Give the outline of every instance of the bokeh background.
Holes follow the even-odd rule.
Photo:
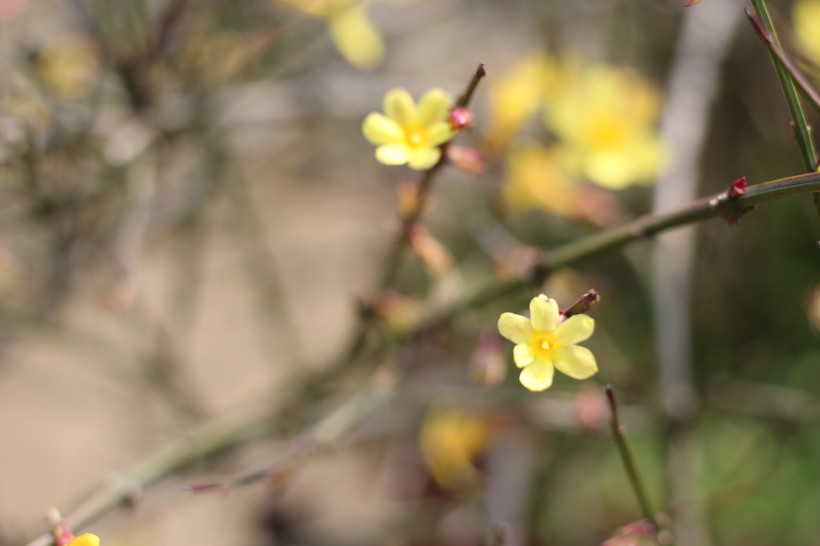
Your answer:
[[[43,515],[52,505],[67,513],[99,485],[130,487],[128,469],[208,419],[271,408],[302,396],[271,432],[174,472],[92,526],[105,545],[346,545],[601,544],[642,516],[608,433],[602,385],[612,383],[624,407],[624,421],[654,503],[683,545],[820,545],[820,279],[817,241],[820,223],[808,196],[763,205],[731,227],[717,218],[670,236],[594,256],[551,275],[544,285],[464,311],[449,325],[412,342],[396,341],[429,305],[445,305],[489,278],[511,278],[531,261],[534,252],[723,190],[741,175],[752,184],[801,173],[802,164],[768,54],[735,0],[706,0],[690,9],[668,0],[241,0],[96,0],[52,1],[0,0],[0,545],[21,545],[46,530]],[[405,87],[417,98],[434,86],[456,96],[481,61],[488,69],[473,101],[474,124],[456,140],[484,158],[441,170],[419,234],[390,292],[378,302],[387,348],[314,394],[303,390],[304,378],[328,368],[356,329],[359,302],[370,293],[418,172],[379,164],[360,127],[390,88]],[[530,298],[543,291],[565,307],[591,287],[601,293],[591,347],[602,371],[584,383],[562,377],[545,393],[529,393],[518,383],[509,345],[494,331],[499,312],[524,310]],[[188,487],[271,465],[370,382],[371,373],[396,385],[340,433],[271,477],[225,491],[192,494]],[[783,42],[812,76],[820,59],[820,1],[769,2]],[[608,544],[654,544],[633,532]]]

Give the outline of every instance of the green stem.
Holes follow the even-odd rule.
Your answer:
[[[816,171],[817,157],[811,134],[811,128],[808,123],[800,101],[795,83],[791,75],[784,65],[780,63],[774,51],[770,48],[770,55],[790,113],[796,138],[806,172]],[[751,0],[752,5],[760,21],[770,37],[770,42],[773,46],[780,47],[780,42],[766,6],[765,0]],[[820,216],[820,193],[814,192],[814,199],[815,206]]]
[[[612,438],[615,443],[631,486],[635,494],[645,519],[652,523],[656,530],[660,529],[640,472],[629,444],[622,430],[619,419],[617,402],[612,387],[607,384],[605,390],[611,413],[610,425]]]
[[[646,215],[630,223],[576,240],[543,253],[539,262],[520,278],[510,279],[490,279],[475,289],[441,309],[431,311],[418,327],[408,335],[412,337],[436,328],[449,321],[464,310],[475,308],[542,282],[548,275],[557,269],[609,250],[619,248],[633,241],[644,240],[662,232],[717,216],[723,216],[755,205],[785,197],[820,191],[820,173],[812,172],[806,174],[759,184],[748,187],[743,195],[727,200],[727,192],[699,200],[679,209],[662,214]]]

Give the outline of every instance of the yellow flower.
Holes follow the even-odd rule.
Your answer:
[[[590,338],[594,330],[594,321],[591,317],[581,314],[572,316],[564,320],[555,301],[542,294],[530,301],[530,318],[511,313],[503,313],[498,322],[498,328],[501,335],[515,343],[513,354],[515,364],[521,369],[520,380],[523,386],[532,391],[541,391],[551,387],[555,368],[574,379],[585,379],[596,373],[598,369],[595,358],[591,351],[575,344]]]
[[[101,540],[96,535],[89,533],[85,533],[73,539],[67,546],[99,546]]]
[[[380,64],[384,55],[384,43],[383,39],[377,30],[371,23],[367,13],[368,0],[278,0],[282,4],[300,11],[310,16],[327,20],[331,37],[335,46],[346,60],[360,70],[371,70]]]
[[[792,12],[792,16],[794,27],[794,32],[797,42],[809,57],[816,62],[820,62],[820,0],[799,0],[793,5]]]
[[[430,168],[438,162],[441,156],[440,145],[450,140],[455,134],[447,119],[451,106],[451,99],[444,91],[434,88],[425,94],[417,107],[409,93],[403,89],[394,89],[387,93],[384,100],[384,114],[372,113],[367,116],[362,127],[365,138],[377,147],[375,154],[378,161],[388,165],[399,165],[408,164],[411,169],[422,170]]]
[[[442,487],[449,490],[462,490],[469,489],[477,485],[480,478],[479,472],[472,462],[485,448],[488,440],[488,428],[484,420],[458,409],[440,409],[433,411],[426,417],[421,429],[419,441],[421,450],[433,478]]]
[[[530,145],[513,150],[508,157],[507,174],[501,195],[504,204],[511,213],[523,213],[533,209],[539,209],[571,217],[582,216],[580,186],[561,169],[554,152],[537,145]]]
[[[490,108],[490,117],[486,131],[486,144],[491,152],[498,153],[503,152],[511,141],[542,106],[548,89],[555,78],[556,71],[552,60],[539,53],[525,58],[517,62],[503,75],[491,84],[487,92]]]
[[[559,137],[563,144],[562,161],[569,172],[580,174],[597,184],[610,189],[620,189],[639,182],[651,181],[661,168],[662,148],[659,136],[654,126],[659,114],[660,96],[655,87],[631,71],[603,65],[594,65],[584,69],[548,102],[545,120],[547,127]]]

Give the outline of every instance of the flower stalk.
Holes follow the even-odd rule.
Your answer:
[[[618,407],[614,392],[611,385],[606,385],[605,390],[611,414],[610,427],[612,438],[615,443],[631,486],[635,494],[644,517],[654,526],[656,531],[660,529],[641,474],[629,444],[623,432],[619,419]]]

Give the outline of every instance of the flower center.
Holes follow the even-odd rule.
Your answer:
[[[548,333],[537,333],[531,342],[531,346],[534,351],[542,356],[551,358],[553,353],[558,348],[559,343],[552,332]]]
[[[411,147],[414,148],[420,147],[425,141],[425,133],[423,129],[417,128],[408,128],[406,131],[405,136],[407,144]]]
[[[603,116],[592,120],[588,127],[590,142],[592,147],[602,149],[611,149],[616,148],[622,144],[626,137],[628,130],[623,120],[619,119],[615,116]]]

